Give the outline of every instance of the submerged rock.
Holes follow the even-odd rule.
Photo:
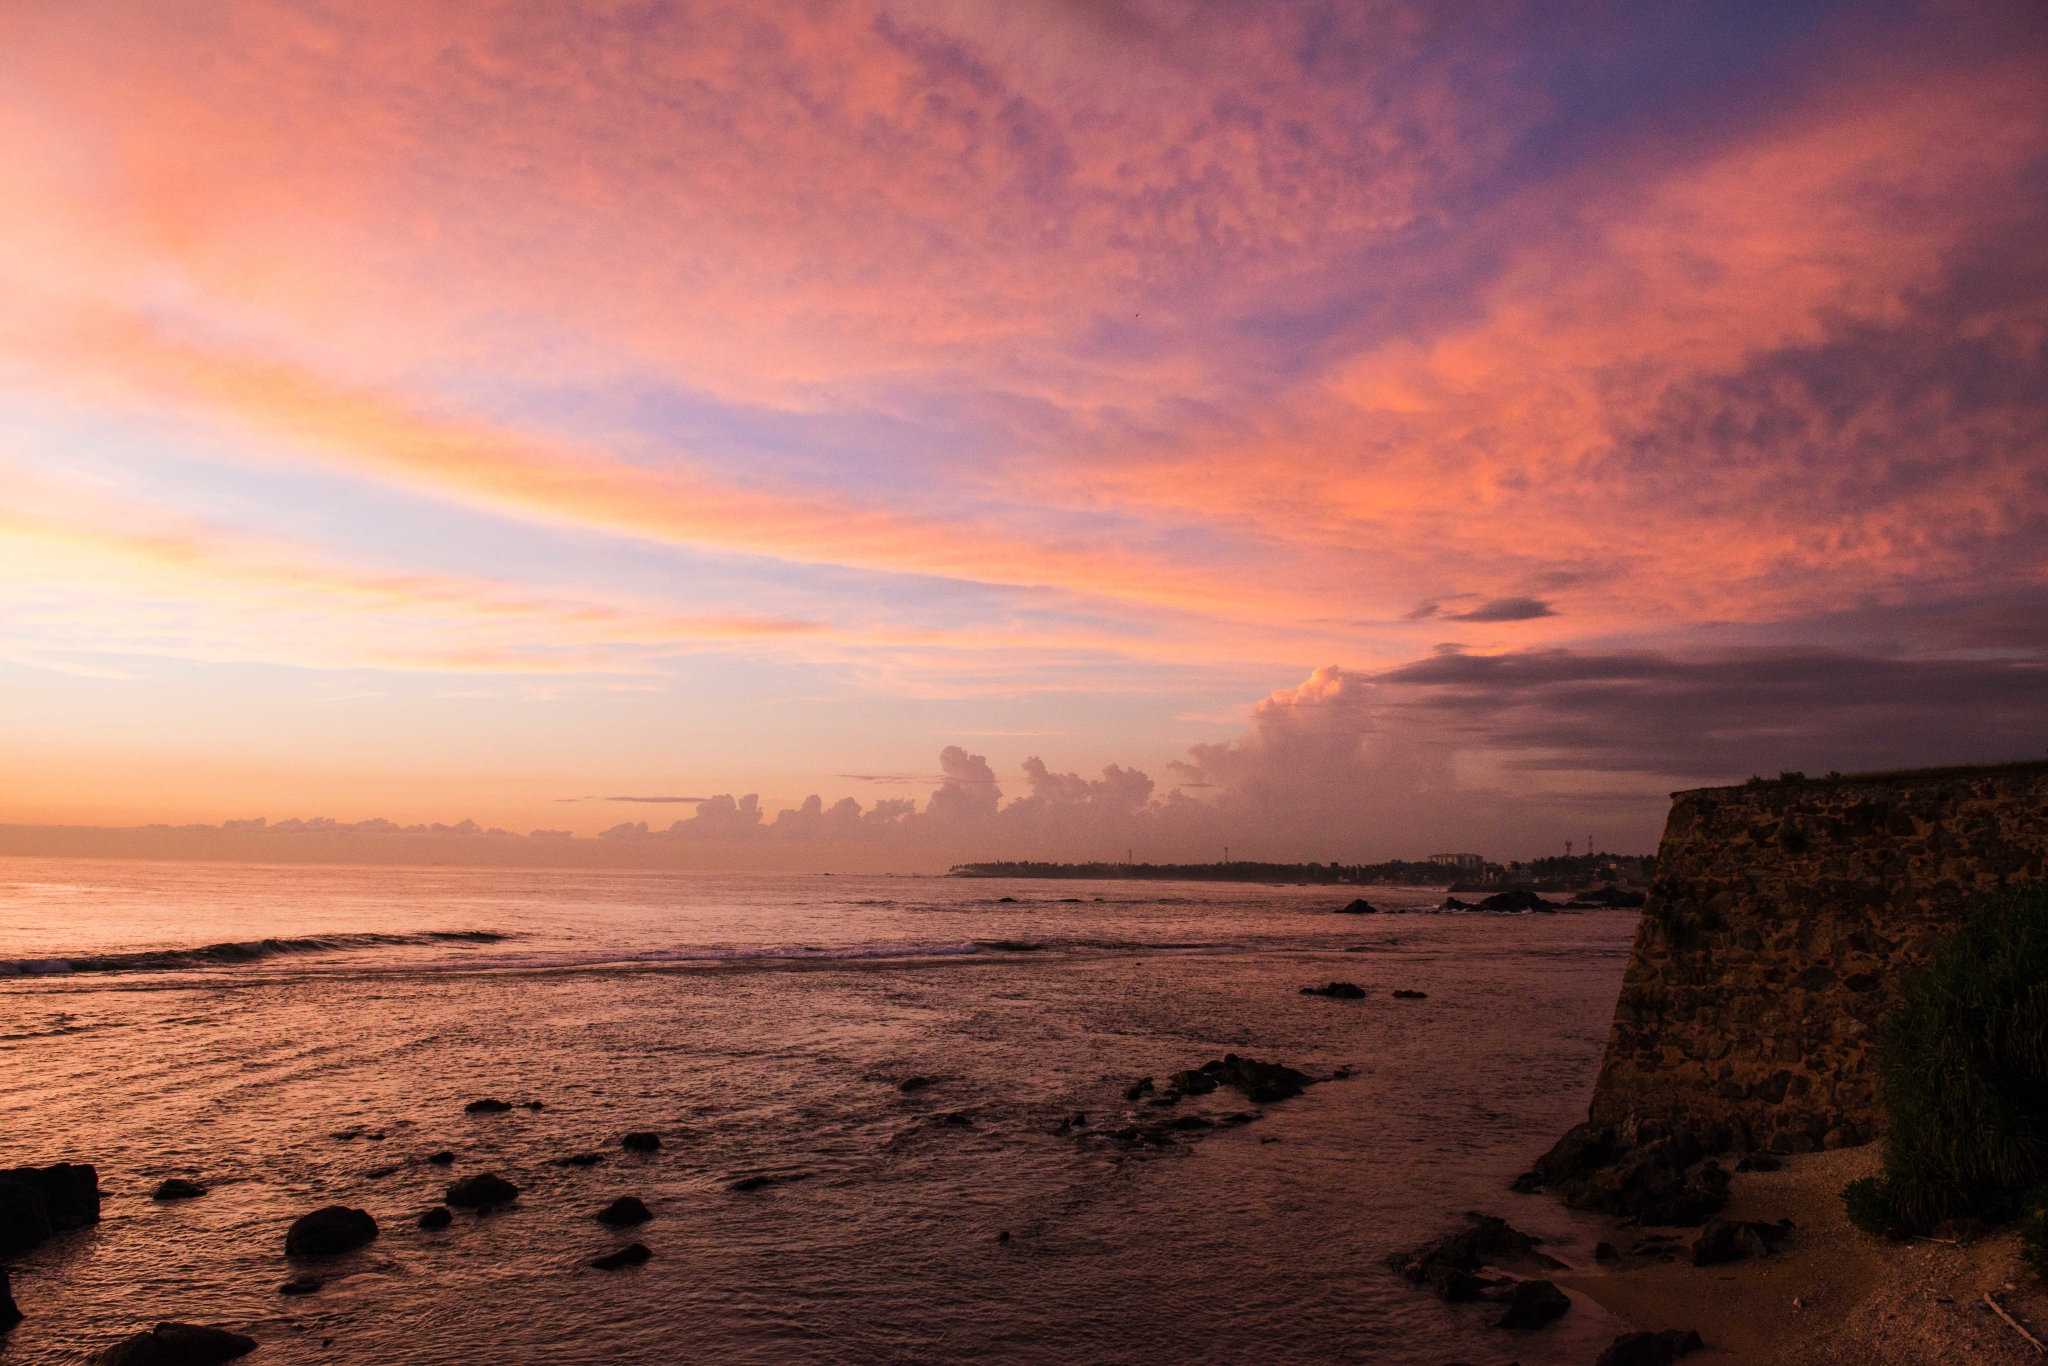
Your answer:
[[[1361,898],[1353,901],[1336,912],[1342,914],[1371,914],[1378,913],[1377,908]]]
[[[468,1177],[451,1185],[444,1196],[445,1203],[460,1208],[485,1209],[510,1203],[518,1197],[518,1187],[492,1173],[482,1173]]]
[[[172,1201],[195,1198],[208,1193],[206,1188],[189,1179],[173,1177],[165,1179],[153,1190],[152,1199],[159,1201]]]
[[[88,1164],[61,1163],[46,1167],[22,1167],[0,1171],[0,1256],[9,1256],[34,1248],[55,1232],[85,1227],[98,1222],[100,1201],[96,1169]]]
[[[513,1108],[509,1102],[494,1098],[487,1098],[473,1101],[467,1104],[464,1108],[466,1114],[491,1114],[507,1112]]]
[[[751,1192],[765,1187],[772,1184],[773,1178],[766,1175],[757,1174],[737,1179],[729,1184],[728,1189],[734,1192]]]
[[[1143,1095],[1153,1092],[1155,1088],[1152,1078],[1148,1076],[1139,1079],[1127,1087],[1124,1092],[1124,1098],[1129,1101],[1136,1101]]]
[[[8,1274],[4,1268],[0,1268],[0,1333],[4,1333],[23,1320],[24,1316],[13,1299]]]
[[[288,1229],[285,1249],[288,1256],[331,1256],[348,1252],[374,1241],[379,1232],[376,1222],[367,1211],[334,1204],[298,1218]]]
[[[452,1165],[455,1160],[455,1156],[452,1151],[442,1150],[429,1155],[425,1160],[429,1164],[444,1166]]]
[[[626,1247],[593,1259],[590,1265],[597,1269],[609,1271],[643,1264],[651,1259],[652,1253],[644,1244],[636,1242]]]
[[[619,1228],[636,1226],[650,1220],[653,1216],[644,1203],[636,1197],[622,1195],[593,1216],[600,1222],[610,1227]]]
[[[429,1231],[435,1231],[447,1228],[453,1223],[453,1212],[444,1206],[436,1206],[421,1213],[417,1218],[416,1223],[419,1228]]]
[[[588,1168],[601,1163],[604,1159],[603,1155],[595,1152],[584,1152],[550,1160],[550,1165],[561,1167],[569,1167]]]
[[[935,1079],[925,1075],[914,1075],[903,1080],[898,1086],[899,1093],[908,1094],[933,1085]]]
[[[1207,1090],[1213,1090],[1219,1085],[1233,1087],[1255,1103],[1266,1103],[1296,1096],[1315,1081],[1308,1075],[1280,1064],[1264,1062],[1230,1053],[1220,1060],[1213,1060],[1195,1072],[1175,1073],[1174,1083],[1191,1094],[1198,1093],[1190,1083],[1199,1077],[1208,1080]]]
[[[310,1275],[299,1275],[279,1286],[278,1293],[291,1297],[304,1296],[318,1292],[324,1283],[318,1278]]]
[[[1302,987],[1299,994],[1305,994],[1340,999],[1364,999],[1367,994],[1365,990],[1349,982],[1332,981],[1327,986],[1317,987]]]
[[[1597,1358],[1595,1366],[1671,1366],[1672,1362],[1704,1345],[1697,1331],[1672,1329],[1659,1332],[1636,1332],[1619,1335]]]
[[[1529,1280],[1516,1283],[1507,1299],[1507,1310],[1494,1326],[1501,1328],[1520,1329],[1540,1328],[1554,1321],[1571,1308],[1570,1299],[1551,1282],[1544,1280]]]
[[[624,1135],[621,1141],[622,1147],[629,1151],[646,1152],[658,1151],[662,1145],[658,1134],[650,1131],[634,1131]]]
[[[1408,999],[1415,1000],[1426,999],[1427,994],[1421,991],[1408,989],[1394,989],[1391,994],[1396,999]]]
[[[102,1366],[211,1366],[241,1357],[254,1350],[258,1344],[253,1338],[214,1327],[173,1322],[160,1322],[153,1329],[135,1334],[102,1353],[98,1359]]]
[[[1413,1283],[1433,1283],[1433,1268],[1476,1273],[1482,1266],[1535,1259],[1541,1240],[1515,1229],[1501,1218],[1476,1214],[1467,1215],[1473,1222],[1472,1227],[1444,1237],[1413,1252],[1389,1257],[1389,1264]]]

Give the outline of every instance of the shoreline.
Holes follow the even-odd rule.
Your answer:
[[[1787,1158],[1781,1171],[1737,1173],[1721,1219],[1774,1221],[1789,1216],[1797,1228],[1772,1256],[1705,1267],[1691,1266],[1688,1248],[1699,1230],[1627,1228],[1610,1221],[1606,1237],[1625,1254],[1619,1265],[1553,1274],[1554,1284],[1599,1306],[1634,1330],[1695,1329],[1706,1343],[1689,1361],[1768,1366],[1964,1366],[1968,1363],[2040,1363],[2045,1359],[1983,1302],[1988,1290],[2034,1335],[2048,1341],[2048,1288],[2021,1260],[2017,1233],[2003,1228],[1966,1247],[1921,1238],[1892,1244],[1850,1226],[1839,1195],[1846,1182],[1878,1171],[1882,1149],[1874,1144]],[[1651,1233],[1674,1235],[1675,1262],[1628,1254]]]

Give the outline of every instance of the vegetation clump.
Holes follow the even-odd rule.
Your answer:
[[[1910,978],[1878,1031],[1877,1060],[1889,1122],[1882,1175],[1851,1183],[1842,1194],[1850,1220],[1865,1231],[1895,1236],[1925,1233],[1943,1219],[1973,1217],[1999,1222],[2027,1214],[2048,1262],[2048,1242],[2048,1179],[2048,890],[2030,885],[1992,899],[1940,944],[1928,962]]]

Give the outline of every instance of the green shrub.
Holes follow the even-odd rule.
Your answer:
[[[2048,1181],[2048,891],[2030,885],[1991,900],[1939,945],[1928,962],[1903,984],[1899,998],[1878,1029],[1877,1062],[1888,1117],[1883,1176],[1870,1186],[1856,1182],[1843,1196],[1857,1227],[1923,1233],[1944,1218],[1970,1216],[2002,1221],[2019,1213],[2023,1194]]]

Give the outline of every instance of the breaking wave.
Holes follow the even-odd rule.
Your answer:
[[[480,931],[436,931],[400,934],[384,933],[338,934],[217,943],[193,948],[144,950],[128,952],[9,960],[0,960],[0,975],[42,975],[174,970],[242,965],[287,955],[328,954],[398,946],[424,946],[499,943],[511,937],[504,933]]]

